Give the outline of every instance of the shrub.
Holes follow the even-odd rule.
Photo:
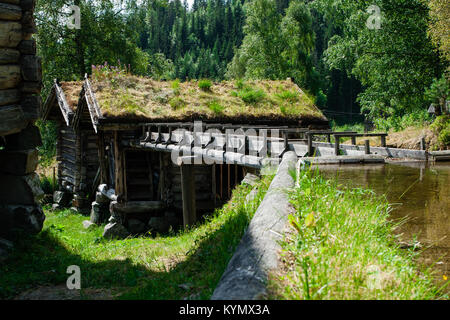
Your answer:
[[[243,79],[240,79],[236,80],[235,84],[238,89],[243,89],[245,85],[245,83]]]
[[[206,79],[203,79],[198,82],[198,85],[200,89],[205,91],[209,91],[212,85],[212,82],[210,80]]]
[[[175,94],[175,95],[179,95],[179,91],[180,81],[179,79],[175,79],[175,80],[171,82],[171,86]]]
[[[430,127],[437,136],[438,134],[438,141],[440,145],[440,147],[445,148],[450,146],[450,115],[443,115],[438,117],[437,117]]]

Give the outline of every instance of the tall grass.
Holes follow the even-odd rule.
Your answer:
[[[285,272],[273,275],[270,282],[271,298],[284,299],[437,299],[441,293],[433,283],[433,278],[429,270],[420,270],[414,262],[415,251],[400,249],[393,230],[398,226],[388,220],[390,208],[385,198],[378,197],[370,190],[341,188],[336,181],[326,180],[316,172],[305,170],[298,179],[298,186],[289,195],[296,212],[289,217],[291,229],[282,242],[282,251],[281,256]]]

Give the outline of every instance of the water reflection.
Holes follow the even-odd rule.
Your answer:
[[[320,171],[327,177],[336,177],[340,183],[356,187],[364,187],[369,188],[379,194],[385,194],[389,202],[394,208],[391,214],[393,219],[409,217],[408,221],[400,228],[401,240],[408,242],[416,238],[425,247],[432,246],[423,252],[419,261],[429,265],[435,263],[436,278],[442,281],[442,276],[445,275],[450,278],[450,222],[449,218],[450,208],[450,164],[427,164],[418,162],[410,163],[379,165],[337,166],[321,166]],[[446,288],[449,293],[450,288]]]

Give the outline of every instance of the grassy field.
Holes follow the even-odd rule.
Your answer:
[[[298,179],[299,185],[289,194],[296,213],[290,216],[290,229],[282,243],[281,261],[283,266],[282,270],[271,275],[270,286],[270,299],[318,299],[429,299],[448,298],[433,283],[431,271],[415,264],[415,255],[420,254],[416,251],[400,249],[393,229],[399,226],[388,220],[390,209],[386,199],[377,196],[369,190],[344,188],[333,181],[322,178],[317,171],[305,170]]]
[[[12,254],[6,262],[0,265],[0,299],[9,299],[26,290],[45,285],[65,285],[68,275],[65,271],[69,265],[79,265],[81,270],[81,291],[94,288],[113,290],[117,299],[208,299],[211,295],[270,183],[271,177],[265,176],[259,184],[257,197],[251,202],[246,201],[246,197],[252,188],[248,186],[239,186],[233,193],[232,200],[196,227],[176,234],[137,237],[123,240],[106,240],[101,237],[103,230],[102,226],[87,230],[82,227],[82,222],[86,217],[68,210],[53,212],[46,210],[46,219],[43,231],[36,237],[23,236],[18,241]]]

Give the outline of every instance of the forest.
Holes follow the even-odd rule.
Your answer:
[[[412,125],[430,123],[432,119],[427,111],[431,103],[437,106],[437,115],[448,112],[449,70],[449,39],[447,26],[450,13],[449,4],[446,0],[377,0],[364,1],[342,0],[198,0],[191,1],[145,0],[100,0],[96,1],[74,0],[38,0],[36,10],[38,54],[42,57],[44,81],[43,99],[55,79],[67,81],[80,79],[91,72],[92,66],[108,64],[124,66],[134,74],[147,76],[159,80],[181,80],[209,78],[213,80],[234,79],[283,79],[290,78],[313,97],[316,104],[335,125],[355,125],[369,120],[380,130],[402,130]],[[71,4],[80,7],[80,29],[69,28],[67,23],[72,15]],[[440,140],[443,145],[448,144],[450,137],[448,123],[446,118],[440,126]],[[45,144],[52,131],[51,124],[40,124]]]

